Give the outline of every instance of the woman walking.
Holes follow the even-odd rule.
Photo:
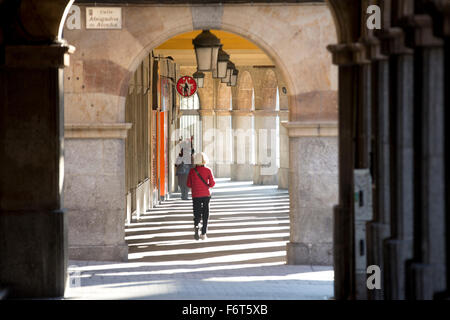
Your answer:
[[[202,152],[194,155],[194,167],[189,172],[187,182],[187,186],[192,189],[193,210],[194,216],[194,238],[199,241],[199,223],[201,219],[202,221],[201,239],[205,241],[206,237],[209,214],[209,204],[211,196],[209,189],[210,188],[214,187],[215,183],[212,171],[206,165],[208,161],[206,154]]]

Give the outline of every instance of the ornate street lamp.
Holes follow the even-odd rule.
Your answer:
[[[220,40],[213,34],[208,30],[204,30],[192,41],[195,50],[197,63],[197,71],[204,72],[208,72],[212,71],[217,68],[217,63],[219,48],[221,47]]]
[[[230,83],[232,73],[235,68],[236,70],[234,63],[233,64],[230,60],[227,65],[227,67],[226,76],[223,78],[221,78],[221,82],[224,83]]]
[[[193,74],[193,77],[197,83],[197,87],[199,88],[203,88],[204,84],[204,78],[205,76],[203,72],[198,72],[198,71]]]
[[[227,85],[227,86],[231,86],[232,87],[236,86],[237,82],[238,74],[239,74],[239,70],[235,69],[232,72],[231,76],[230,77],[230,81]]]
[[[230,57],[230,55],[220,48],[218,54],[218,58],[216,70],[213,71],[213,78],[224,78],[226,75],[228,62]]]

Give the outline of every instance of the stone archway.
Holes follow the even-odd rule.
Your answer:
[[[121,195],[124,171],[123,158],[123,140],[127,126],[124,122],[125,95],[130,77],[141,61],[151,50],[175,35],[197,29],[219,29],[235,33],[253,42],[265,51],[279,69],[286,83],[290,114],[287,130],[293,141],[297,141],[299,136],[317,135],[317,129],[323,121],[336,124],[336,95],[337,77],[325,45],[337,41],[332,18],[326,5],[274,5],[251,6],[228,5],[220,6],[175,6],[123,7],[124,29],[111,32],[100,30],[75,30],[64,30],[66,39],[78,48],[73,57],[74,63],[67,71],[65,88],[66,136],[66,201],[70,219],[83,228],[68,229],[73,256],[81,258],[124,259],[126,254],[121,221],[125,211],[124,199]],[[305,256],[303,260],[290,260],[291,263],[311,263],[332,264],[331,239],[331,206],[335,204],[334,191],[331,196],[327,198],[315,196],[316,201],[308,202],[307,210],[294,204],[300,200],[293,198],[292,235],[297,234],[300,222],[308,229],[314,229],[321,225],[328,236],[320,239],[292,238],[292,243],[299,243],[308,249],[291,254]],[[323,150],[327,153],[329,149],[315,148],[317,158],[291,159],[292,189],[299,193],[306,188],[295,176],[300,173],[299,166],[302,161],[314,161],[320,159],[335,162],[335,158],[322,155]],[[108,226],[94,231],[85,222],[88,217]],[[245,94],[245,110],[251,110],[251,90]],[[310,241],[326,243],[326,249],[310,248]],[[337,191],[337,180],[328,175],[327,185],[333,186]],[[314,211],[320,209],[328,218],[318,219]],[[239,75],[241,80],[246,77],[251,80],[251,75],[244,72]],[[336,130],[327,133],[335,140]],[[237,107],[242,99],[243,92],[238,95]],[[267,32],[266,25],[272,25],[271,31]],[[316,137],[315,141],[323,141],[322,137]],[[253,166],[250,171],[251,175],[248,180],[252,180]],[[105,203],[102,199],[116,199]],[[84,199],[87,189],[90,196]],[[304,214],[311,218],[300,218]]]
[[[19,1],[1,1],[0,40],[2,54],[0,83],[5,89],[0,93],[2,115],[0,129],[4,152],[0,154],[0,162],[6,170],[0,171],[0,231],[4,239],[0,252],[0,282],[9,284],[12,297],[62,296],[64,290],[66,266],[65,216],[62,203],[63,159],[61,70],[67,65],[70,48],[60,42],[61,20],[71,0],[23,0]],[[438,0],[427,1],[427,6],[418,1],[403,1],[401,6],[385,1],[327,0],[335,19],[339,44],[331,47],[333,62],[339,65],[340,194],[335,216],[336,236],[336,299],[356,298],[356,287],[365,285],[365,279],[355,272],[352,211],[354,155],[365,156],[364,132],[355,132],[353,120],[357,110],[366,110],[364,97],[373,93],[386,94],[388,102],[395,91],[397,95],[412,96],[413,84],[403,81],[388,84],[380,74],[376,74],[377,83],[369,85],[367,79],[357,80],[364,68],[373,66],[402,78],[410,79],[408,55],[436,50],[441,52],[445,42],[445,62],[424,60],[417,64],[429,77],[434,71],[445,69],[444,86],[434,86],[431,90],[424,77],[419,78],[418,95],[431,92],[441,95],[448,82],[448,33],[443,22],[448,20],[448,3]],[[109,41],[95,45],[99,55],[82,62],[83,51],[77,53],[69,73],[74,75],[66,93],[76,93],[68,99],[90,110],[84,120],[75,110],[71,110],[68,136],[121,138],[127,131],[120,114],[122,80],[113,79],[105,86],[100,73],[111,72],[126,78],[133,63],[122,65],[113,57],[131,52],[145,52],[145,45],[155,45],[171,34],[204,27],[222,28],[238,33],[244,29],[252,30],[253,39],[272,54],[275,61],[284,61],[283,70],[310,77],[312,72],[298,73],[296,55],[287,60],[270,49],[273,41],[256,36],[265,29],[258,20],[226,7],[195,8],[188,5],[174,13],[181,23],[178,27],[166,22],[167,10],[162,10],[151,16],[147,24],[120,35],[124,41],[153,32],[149,41],[129,47],[125,45],[112,55],[102,55],[103,44],[110,45]],[[406,297],[431,299],[433,294],[442,291],[444,284],[442,273],[444,269],[439,245],[449,236],[434,231],[421,235],[408,235],[424,256],[414,256],[416,263],[409,265],[406,274],[414,276],[413,285],[406,289],[402,269],[411,255],[403,234],[393,234],[386,244],[390,226],[384,218],[410,222],[410,212],[396,210],[373,219],[369,258],[373,262],[386,265],[386,292],[378,296],[401,299]],[[288,81],[290,107],[295,108],[287,128],[291,137],[317,136],[334,128],[328,124],[317,126],[312,100],[317,102],[327,90],[298,90],[291,77]],[[290,33],[293,37],[284,39],[291,44],[298,44],[303,30],[296,23],[310,23],[305,15],[292,11],[271,15],[273,8],[253,5],[250,11],[273,16],[277,19],[294,22],[297,33]],[[380,4],[384,11],[382,32],[378,35],[366,33],[363,18],[367,4]],[[443,216],[426,207],[418,211],[416,217],[428,232],[433,225],[444,226]],[[442,186],[438,184],[418,185],[427,198],[437,188],[442,213]],[[391,193],[399,203],[409,202],[413,195],[398,189],[398,194]],[[396,174],[410,177],[412,167],[399,161]],[[424,132],[425,141],[441,141],[442,133]],[[222,18],[232,13],[244,23],[236,26]],[[379,106],[401,112],[397,100],[392,106],[382,101]],[[411,37],[412,43],[406,43],[404,35],[419,32],[427,37]],[[89,64],[100,67],[98,73],[82,73]],[[320,120],[331,119],[336,113],[321,112]],[[395,156],[404,151],[404,144],[397,150],[387,142]],[[421,165],[428,167],[429,153],[425,156],[413,147],[426,161]],[[381,254],[387,248],[391,258],[384,261]],[[431,280],[425,273],[441,272]],[[314,76],[323,80],[323,74],[314,73],[311,79],[314,84]],[[382,59],[402,61],[403,65],[387,62]],[[419,107],[427,107],[428,100],[424,98]],[[381,118],[383,123],[393,123],[389,117]],[[397,184],[387,182],[384,187],[395,188]],[[88,96],[75,96],[84,89]],[[21,93],[22,88],[32,88],[25,94]],[[378,206],[384,206],[386,202],[376,200]],[[276,31],[285,30],[275,23]],[[428,239],[430,233],[438,245]],[[430,261],[428,257],[438,257],[437,261]],[[437,174],[432,169],[426,174]],[[415,126],[402,126],[406,130]],[[383,160],[377,165],[387,165]],[[413,133],[404,131],[403,136]],[[441,154],[438,161],[443,162]]]
[[[290,104],[293,109],[291,123],[298,120],[302,110],[301,95],[310,91],[310,87],[296,83],[294,74],[307,74],[323,75],[328,73],[306,72],[305,64],[299,63],[298,51],[302,51],[300,43],[305,47],[319,38],[322,45],[334,42],[335,34],[320,37],[296,31],[307,25],[332,25],[328,12],[319,13],[314,21],[299,18],[307,16],[299,13],[299,9],[290,7],[277,13],[281,5],[265,5],[248,7],[250,15],[257,18],[250,19],[242,13],[237,5],[198,7],[180,6],[175,10],[169,7],[154,7],[152,13],[127,7],[125,11],[134,11],[137,23],[124,30],[116,32],[117,38],[107,36],[108,32],[100,31],[84,35],[76,30],[64,30],[64,37],[79,48],[72,56],[71,67],[66,69],[64,94],[66,99],[66,144],[69,167],[75,163],[101,163],[100,171],[108,169],[112,177],[123,174],[118,156],[123,148],[119,142],[110,143],[109,139],[122,140],[128,127],[124,122],[125,89],[131,72],[137,67],[141,58],[153,47],[176,34],[203,27],[222,29],[237,33],[253,41],[266,51],[281,68],[286,79]],[[74,2],[65,0],[42,0],[36,5],[34,0],[24,0],[17,6],[22,6],[22,12],[11,11],[11,17],[16,23],[8,26],[2,25],[3,34],[9,35],[0,41],[8,45],[23,45],[21,57],[29,57],[25,66],[12,58],[19,49],[11,47],[6,50],[6,66],[25,68],[30,75],[36,73],[35,62],[42,68],[52,70],[47,78],[57,84],[61,75],[53,72],[63,68],[63,62],[69,50],[62,46],[48,46],[60,35],[60,22],[67,5]],[[75,176],[84,181],[88,191],[95,191],[102,187],[98,179],[86,179],[87,174],[73,165],[67,176],[69,182]],[[53,103],[54,110],[59,112],[61,106],[54,103],[57,99],[41,90],[32,94],[34,98],[23,102],[31,106],[29,100]],[[80,144],[89,139],[93,153],[83,158],[69,158],[80,155],[71,139]],[[107,212],[121,220],[124,210],[123,205],[119,203]],[[64,191],[55,189],[48,197],[56,195],[52,201],[56,203]],[[70,192],[66,192],[68,196],[68,203],[85,203],[83,198],[71,198]],[[42,274],[56,273],[51,269],[37,270],[37,279],[42,279]],[[41,172],[28,175],[28,179],[42,182]],[[278,36],[287,32],[294,36],[279,43]],[[54,295],[62,290],[45,287],[46,294]],[[60,261],[60,272],[66,261],[63,253],[54,261]],[[266,25],[274,25],[274,31],[270,35],[264,32]],[[63,167],[61,161],[52,168],[58,175]],[[45,224],[37,233],[46,234],[51,223]],[[61,133],[59,119],[51,118],[52,123]],[[114,181],[110,185],[118,189],[109,194],[122,190],[120,183]],[[315,84],[328,84],[332,81],[316,78]],[[92,201],[103,204],[102,197],[93,196]],[[101,153],[94,152],[99,149],[94,140],[101,140]],[[107,153],[116,147],[118,152],[109,157]],[[301,8],[307,11],[321,10],[319,6],[312,8]],[[103,234],[98,237],[107,240],[111,234]],[[57,282],[60,289],[64,281],[58,277]],[[279,45],[291,50],[274,50]],[[112,218],[105,226],[116,225]],[[331,88],[320,86],[319,92]],[[15,166],[11,165],[8,172],[13,173]],[[9,86],[13,85],[15,79],[9,79]],[[35,260],[30,256],[25,264]],[[48,154],[61,153],[55,149]],[[28,142],[33,141],[39,137],[31,137]],[[315,28],[320,32],[328,28]],[[30,287],[31,292],[41,292]],[[323,56],[326,57],[326,51],[322,49]],[[287,22],[296,21],[293,26]],[[35,159],[28,154],[28,160]],[[92,167],[92,173],[99,172]],[[43,160],[36,158],[39,163]]]

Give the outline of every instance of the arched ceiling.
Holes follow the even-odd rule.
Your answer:
[[[235,34],[219,30],[209,30],[220,39],[224,49],[230,56],[231,61],[237,65],[248,65],[252,66],[257,65],[274,65],[271,60],[261,49],[251,42]],[[184,33],[170,39],[162,44],[154,50],[155,55],[168,56],[172,56],[178,65],[187,66],[195,66],[196,64],[194,48],[191,41],[202,31],[200,30]]]

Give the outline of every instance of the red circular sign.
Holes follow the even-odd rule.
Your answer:
[[[197,89],[197,84],[194,78],[193,78],[189,76],[183,76],[178,80],[177,85],[177,89],[178,93],[184,97],[189,97],[195,94],[195,93]]]

